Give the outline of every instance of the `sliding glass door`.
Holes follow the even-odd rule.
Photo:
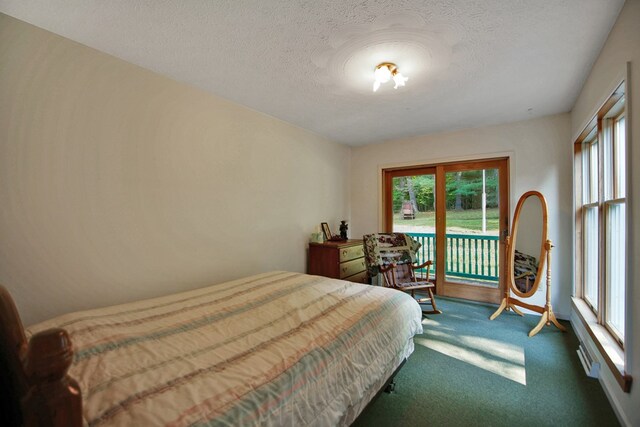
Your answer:
[[[419,260],[431,259],[435,264],[430,276],[435,279],[438,294],[498,303],[502,296],[504,276],[504,251],[503,238],[508,228],[508,164],[506,159],[497,159],[409,168],[384,170],[383,182],[384,192],[385,232],[407,232],[422,243]]]

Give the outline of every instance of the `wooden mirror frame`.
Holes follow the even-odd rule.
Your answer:
[[[530,191],[523,194],[518,201],[514,215],[514,219],[512,223],[512,236],[506,236],[505,241],[506,251],[508,255],[507,268],[506,267],[509,282],[509,286],[505,286],[505,295],[498,309],[490,316],[490,320],[494,320],[505,310],[511,310],[521,316],[525,315],[516,307],[521,307],[542,314],[538,324],[527,334],[531,337],[538,333],[545,325],[549,326],[552,322],[561,331],[566,332],[566,328],[558,322],[552,309],[550,288],[551,280],[551,250],[553,246],[547,235],[547,224],[548,218],[546,201],[544,197],[540,192],[534,191]],[[541,250],[536,281],[530,292],[524,293],[520,292],[515,285],[513,270],[513,264],[515,256],[515,243],[520,215],[522,207],[527,198],[534,195],[540,199],[543,213],[542,245]],[[545,307],[529,304],[512,297],[511,293],[512,289],[516,295],[525,298],[529,298],[533,296],[537,290],[542,276],[542,267],[546,264],[546,302]]]
[[[516,206],[512,223],[511,235],[507,237],[508,241],[507,246],[507,268],[508,282],[514,294],[522,298],[528,298],[534,295],[538,288],[543,275],[543,269],[545,265],[547,251],[546,249],[548,217],[548,212],[546,200],[540,192],[536,191],[528,191],[521,196]],[[515,257],[516,243],[521,212],[525,203],[530,197],[537,197],[540,201],[542,213],[542,227],[540,243],[540,254],[538,258],[538,266],[535,280],[529,292],[521,292],[517,286],[515,280]]]

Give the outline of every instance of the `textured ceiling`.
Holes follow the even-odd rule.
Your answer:
[[[0,11],[17,18],[138,65],[347,144],[360,145],[390,139],[520,120],[569,111],[623,4],[623,0],[441,0],[317,1],[213,0],[169,1],[145,0],[0,0]],[[409,79],[406,86],[395,91],[389,83],[373,94],[373,67],[384,61],[393,61]]]

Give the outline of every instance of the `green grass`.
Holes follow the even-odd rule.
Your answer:
[[[474,231],[482,231],[482,210],[464,210],[462,211],[448,210],[446,214],[446,222],[447,228],[456,228]],[[402,214],[394,214],[394,224],[406,226],[417,226],[435,227],[435,212],[431,211],[429,212],[418,212],[415,219],[402,219]],[[487,219],[487,231],[497,231],[499,228],[499,212],[497,208],[493,208],[486,211]]]

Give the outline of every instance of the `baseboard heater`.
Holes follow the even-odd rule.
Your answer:
[[[591,356],[584,343],[580,342],[577,353],[582,364],[587,376],[593,378],[599,378],[600,363],[594,361],[593,357]]]

